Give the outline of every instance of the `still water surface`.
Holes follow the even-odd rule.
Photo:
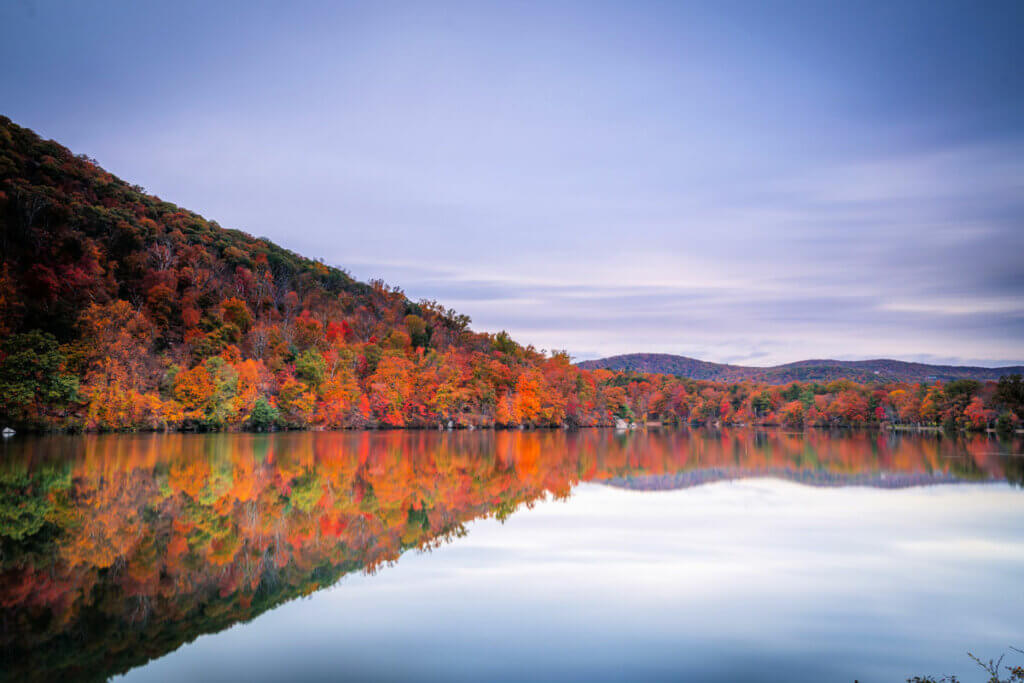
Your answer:
[[[964,652],[994,656],[1024,641],[1024,465],[1021,442],[986,437],[737,430],[630,433],[588,432],[326,433],[15,438],[0,448],[0,680],[256,681],[284,680],[435,681],[526,680],[901,681],[912,674],[960,674],[965,681],[982,680]]]

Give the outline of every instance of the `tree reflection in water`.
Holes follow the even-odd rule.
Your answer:
[[[0,472],[0,676],[7,680],[105,679],[163,655],[198,637],[252,618],[288,600],[311,593],[354,571],[373,572],[410,549],[430,550],[464,533],[466,522],[485,517],[503,518],[545,497],[566,498],[581,480],[637,489],[678,488],[723,479],[773,475],[813,485],[908,486],[940,482],[1024,480],[1021,453],[1021,441],[876,432],[680,431],[620,434],[602,429],[577,432],[415,432],[96,436],[20,439],[4,444]]]

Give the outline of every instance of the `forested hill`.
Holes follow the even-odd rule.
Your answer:
[[[843,379],[859,382],[899,381],[904,382],[922,382],[949,381],[959,379],[996,380],[1005,375],[1024,373],[1024,366],[992,368],[983,367],[934,365],[887,359],[848,361],[828,359],[806,360],[771,367],[758,367],[713,363],[679,355],[636,353],[580,362],[579,368],[668,374],[696,379],[730,382],[747,380],[776,384],[784,384],[795,381],[812,381],[825,382]]]
[[[920,380],[903,386],[880,383],[891,375],[860,372],[861,384],[835,381],[779,386],[784,379],[822,379],[816,367],[793,366],[785,375],[746,375],[732,367],[700,363],[701,374],[661,364],[629,367],[663,374],[587,370],[572,364],[567,353],[545,353],[517,344],[506,334],[474,333],[467,318],[432,301],[413,302],[400,290],[377,282],[361,283],[340,270],[290,252],[268,240],[222,227],[111,175],[93,162],[0,116],[0,427],[43,430],[241,429],[407,427],[589,426],[614,424],[616,419],[728,424],[853,425],[890,423],[939,424],[982,430],[997,423],[1012,430],[1024,412],[1024,383],[1016,376],[1001,382],[938,384],[924,371]],[[730,384],[680,378],[674,374],[729,380]],[[827,377],[850,376],[837,369]]]
[[[323,424],[356,425],[387,419],[396,424],[429,414],[426,406],[406,400],[411,389],[399,381],[409,364],[439,351],[459,350],[462,362],[500,346],[509,366],[539,364],[544,357],[507,339],[468,331],[469,318],[430,301],[412,302],[399,290],[381,282],[359,283],[343,271],[293,253],[270,241],[219,225],[107,173],[97,163],[0,116],[0,346],[1,422],[24,425],[56,424],[111,429],[174,425],[221,426],[257,420],[285,424],[311,424],[318,408],[336,412],[319,416]],[[369,405],[365,382],[383,366],[396,376],[379,377],[395,395],[376,397],[392,405]],[[438,416],[476,409],[468,395],[453,388]],[[432,358],[434,366],[456,366],[455,359]]]

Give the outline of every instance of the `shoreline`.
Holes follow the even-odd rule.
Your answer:
[[[887,423],[852,425],[790,425],[778,423],[670,423],[640,424],[624,427],[611,423],[583,425],[505,425],[397,426],[378,425],[374,426],[332,427],[277,427],[270,429],[207,429],[185,428],[108,430],[81,430],[72,428],[43,430],[23,428],[12,433],[4,433],[0,443],[22,436],[68,435],[163,434],[263,434],[297,432],[462,432],[485,431],[499,432],[520,431],[577,431],[595,429],[609,429],[618,433],[643,432],[654,430],[704,429],[776,429],[787,430],[793,433],[816,431],[864,431],[926,433],[954,435],[980,435],[1009,436],[1024,435],[1024,427],[1007,432],[989,428],[981,430],[961,428],[950,430],[938,425],[896,425]]]

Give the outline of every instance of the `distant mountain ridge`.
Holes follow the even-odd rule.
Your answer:
[[[947,381],[958,379],[997,380],[1002,376],[1012,374],[1024,374],[1024,366],[987,367],[935,365],[887,359],[852,361],[828,359],[810,359],[769,367],[758,367],[715,363],[673,354],[635,353],[579,362],[578,367],[589,370],[600,369],[667,374],[712,381],[730,381],[749,380],[781,385],[794,381],[830,381],[838,379],[847,379],[858,382],[887,381],[931,382],[938,380]]]
[[[779,467],[756,467],[706,468],[675,473],[642,475],[599,479],[594,481],[607,486],[639,491],[665,491],[691,488],[724,481],[735,481],[773,477],[801,485],[819,488],[835,488],[855,486],[890,489],[907,488],[940,484],[951,484],[981,481],[1000,481],[996,478],[965,478],[949,472],[900,472],[896,471],[854,472],[832,472],[820,469],[799,469],[783,466]]]

